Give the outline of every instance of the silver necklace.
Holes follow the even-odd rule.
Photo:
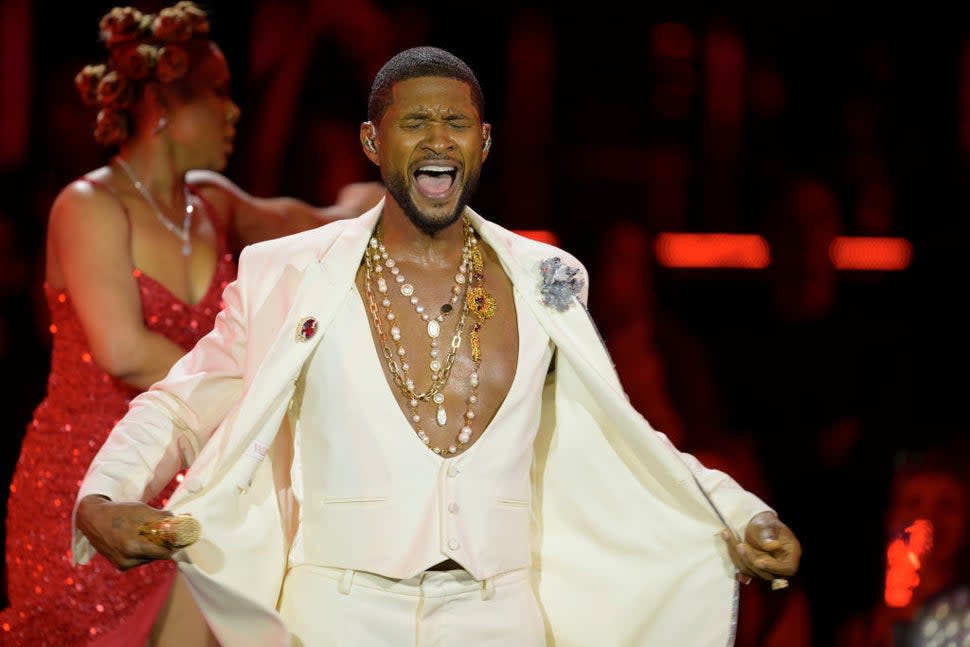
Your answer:
[[[181,227],[177,227],[163,213],[151,194],[135,174],[128,164],[119,156],[114,157],[135,188],[139,192],[149,205],[157,219],[172,233],[182,241],[181,253],[186,257],[191,255],[192,249],[190,236],[194,207],[190,202],[187,190],[183,187],[185,194],[185,216]]]

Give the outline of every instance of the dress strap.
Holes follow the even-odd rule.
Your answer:
[[[217,235],[220,255],[226,253],[229,247],[227,223],[220,218],[214,216],[214,210],[210,201],[203,195],[198,186],[186,181],[186,190],[196,199],[201,203],[205,218],[210,222]]]
[[[86,182],[97,189],[103,190],[112,196],[118,203],[129,223],[129,229],[132,226],[130,213],[126,204],[116,189],[109,183],[87,176],[82,176],[77,181],[82,182]]]

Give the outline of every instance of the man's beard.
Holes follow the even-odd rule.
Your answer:
[[[385,186],[390,194],[400,206],[410,221],[425,234],[432,235],[448,227],[458,220],[463,212],[465,207],[477,188],[480,175],[480,169],[467,177],[459,195],[454,210],[446,217],[442,219],[436,219],[430,218],[420,210],[411,197],[407,183],[399,176],[384,179]]]

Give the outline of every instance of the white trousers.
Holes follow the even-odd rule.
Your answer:
[[[308,565],[301,565],[291,569],[285,578],[279,611],[294,635],[298,647],[546,647],[545,623],[530,581],[530,569],[522,569],[477,582],[465,570],[429,571],[405,580],[396,580],[365,572]]]

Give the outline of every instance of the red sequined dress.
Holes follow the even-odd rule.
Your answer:
[[[6,525],[6,559],[10,607],[0,612],[0,645],[33,647],[85,645],[110,633],[115,636],[140,635],[148,629],[134,620],[149,594],[165,593],[175,574],[174,562],[155,562],[121,573],[99,554],[86,565],[75,567],[70,563],[71,518],[77,490],[91,460],[138,391],[109,375],[93,362],[87,339],[67,293],[46,290],[53,335],[52,358],[46,396],[37,408],[27,430],[11,484]],[[236,267],[222,231],[217,265],[207,293],[196,305],[186,304],[149,276],[135,269],[134,275],[140,288],[145,325],[188,350],[213,327],[215,317],[220,310],[222,289],[235,277]],[[174,487],[174,481],[151,503],[158,508]]]

